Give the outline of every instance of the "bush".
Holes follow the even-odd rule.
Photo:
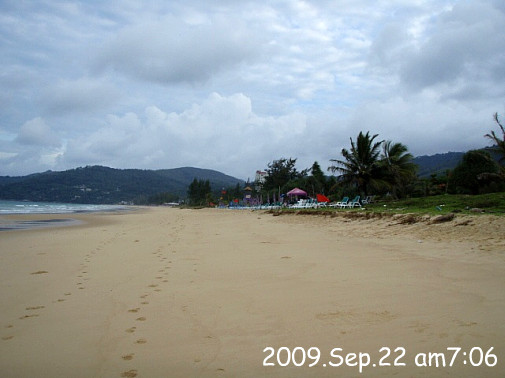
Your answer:
[[[463,157],[461,162],[454,170],[449,179],[449,193],[468,194],[472,194],[487,193],[493,190],[499,190],[501,185],[495,185],[497,184],[486,180],[479,180],[479,175],[486,173],[496,177],[500,170],[496,162],[491,157],[488,152],[474,150],[466,153]]]

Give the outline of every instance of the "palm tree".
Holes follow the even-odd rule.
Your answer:
[[[401,143],[394,143],[391,141],[385,141],[382,146],[381,166],[384,170],[385,177],[391,187],[392,193],[395,198],[398,196],[398,192],[402,193],[406,185],[416,177],[417,165],[412,162],[413,157],[408,151],[407,147]]]
[[[379,173],[380,168],[378,164],[382,141],[376,142],[373,141],[378,137],[378,134],[371,136],[368,131],[365,135],[361,131],[356,140],[356,144],[350,137],[351,147],[350,151],[344,148],[341,153],[345,160],[331,159],[330,161],[336,163],[327,169],[334,173],[339,171],[341,182],[356,186],[361,195],[367,196],[371,188],[379,189],[385,183],[381,179]]]
[[[495,113],[493,116],[496,123],[497,123],[501,130],[502,134],[502,139],[499,138],[493,130],[489,133],[485,134],[485,138],[486,137],[495,143],[494,149],[496,150],[502,155],[499,161],[501,162],[505,160],[505,129],[503,125],[501,123],[499,119],[498,113]]]

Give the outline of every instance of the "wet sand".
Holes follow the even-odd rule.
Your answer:
[[[430,377],[447,376],[502,377],[505,363],[505,219],[491,216],[459,217],[443,224],[402,224],[401,219],[356,219],[293,215],[273,216],[265,212],[155,208],[126,213],[78,214],[70,216],[84,223],[77,226],[0,232],[0,376],[5,377],[189,377],[238,377],[423,376]],[[462,347],[452,367],[417,367],[430,352],[444,353],[448,366],[453,354],[447,347]],[[364,364],[367,353],[371,360],[360,375],[359,366],[336,366],[347,353],[360,353]],[[288,352],[296,349],[294,360],[284,367]],[[24,220],[60,218],[40,216],[16,217]],[[476,367],[471,365],[480,361],[480,349],[489,356]],[[497,356],[497,366],[484,366],[493,362],[491,354]],[[272,347],[275,353],[270,359],[265,347]],[[302,356],[312,347],[310,354],[302,365]]]

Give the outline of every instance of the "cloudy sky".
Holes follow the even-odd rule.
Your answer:
[[[119,168],[155,169],[188,166],[215,169],[243,179],[253,178],[256,170],[281,157],[296,157],[299,170],[310,166],[317,160],[324,170],[361,130],[379,134],[381,138],[404,143],[415,156],[451,151],[463,151],[488,145],[483,134],[495,128],[492,113],[505,114],[505,2],[501,0],[312,0],[258,1],[236,0],[124,1],[0,0],[0,175],[19,175],[48,170],[61,170],[95,164]]]

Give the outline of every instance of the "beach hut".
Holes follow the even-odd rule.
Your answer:
[[[252,193],[253,189],[250,187],[248,186],[244,188],[244,197],[243,202],[247,205],[251,205],[252,199]]]

